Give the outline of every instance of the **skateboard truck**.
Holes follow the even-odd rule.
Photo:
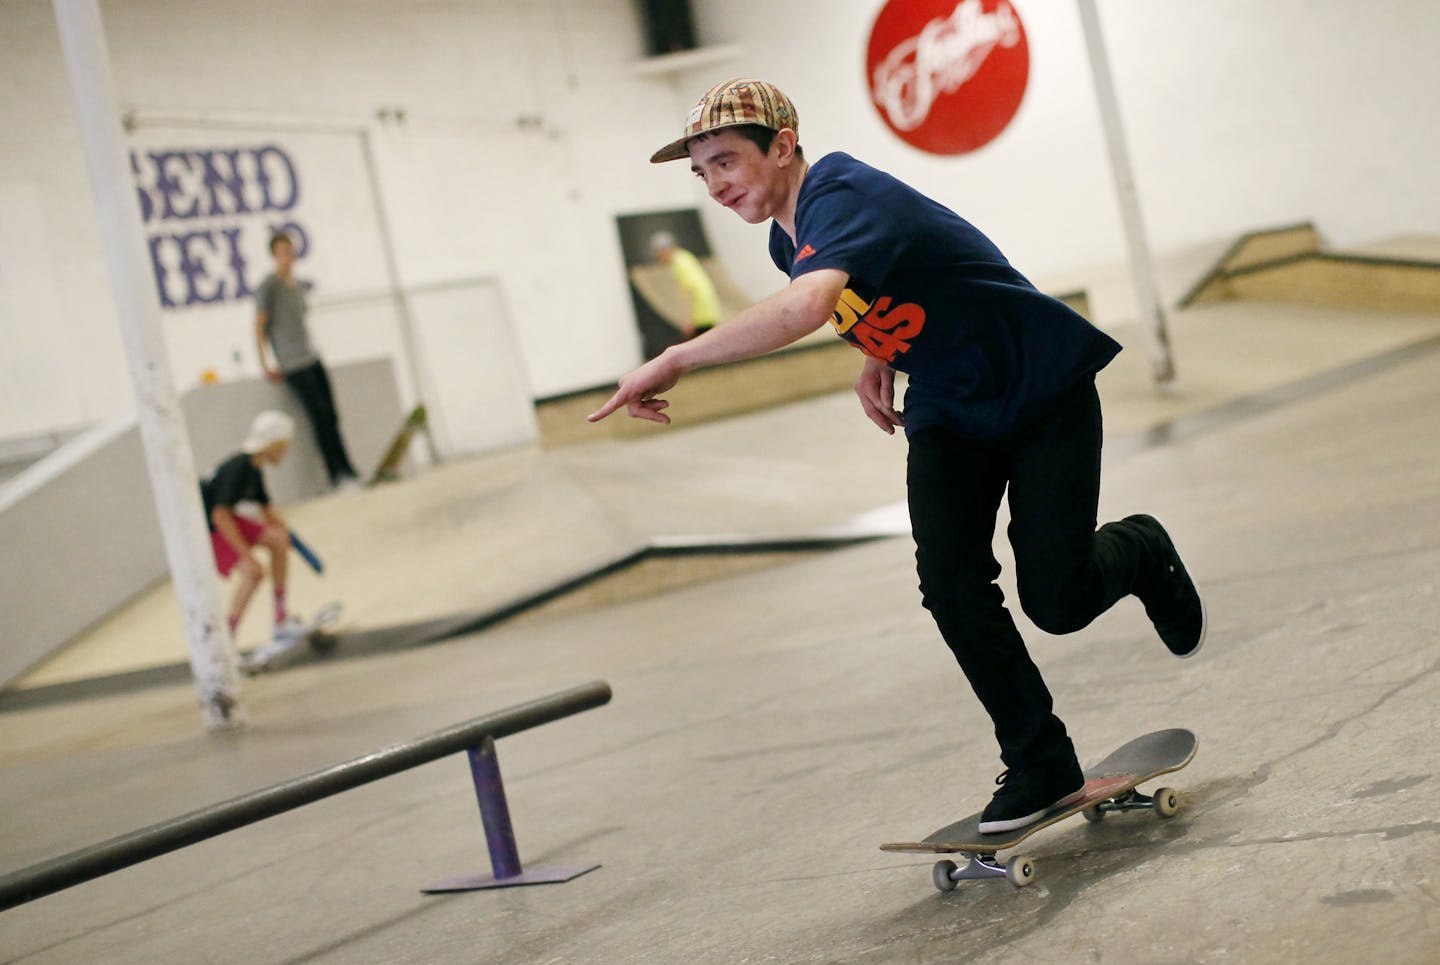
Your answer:
[[[943,858],[934,865],[932,873],[935,885],[941,891],[952,891],[959,881],[1002,877],[1008,879],[1013,886],[1021,888],[1032,884],[1035,878],[1035,866],[1033,860],[1023,855],[1013,855],[1003,865],[999,861],[994,851],[965,855],[969,860],[965,867],[959,867],[952,861]]]
[[[1174,816],[1179,811],[1179,793],[1170,787],[1161,787],[1153,796],[1142,793],[1137,788],[1133,788],[1113,798],[1101,801],[1083,811],[1084,818],[1091,823],[1102,821],[1107,813],[1140,810],[1153,810],[1159,817],[1166,818]]]

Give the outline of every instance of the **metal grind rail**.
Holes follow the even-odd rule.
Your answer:
[[[497,711],[365,756],[188,813],[22,869],[0,877],[0,911],[22,904],[261,820],[462,751],[467,752],[494,874],[456,877],[423,889],[427,893],[566,881],[592,870],[599,865],[527,870],[521,867],[494,748],[494,740],[609,703],[612,693],[608,683],[597,681]]]

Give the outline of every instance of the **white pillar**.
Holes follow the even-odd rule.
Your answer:
[[[1161,304],[1133,175],[1120,117],[1119,108],[1094,0],[1078,0],[1079,11],[1120,209],[1127,246],[1130,271],[1140,312],[1140,320],[1155,382],[1163,386],[1174,381],[1175,373],[1164,312]]]
[[[377,232],[391,286],[403,351],[417,405],[426,406],[430,394],[420,362],[414,323],[406,290],[402,283],[394,239],[375,154],[373,141],[369,131],[362,128],[359,132],[362,157],[369,185],[377,223]],[[427,419],[422,432],[430,465],[439,465],[441,461],[434,439],[431,422]]]
[[[138,420],[169,565],[178,598],[203,720],[209,731],[232,729],[244,724],[235,654],[229,638],[190,446],[174,386],[163,335],[159,301],[148,265],[144,234],[122,134],[97,0],[52,0],[79,123],[80,132],[137,403]]]

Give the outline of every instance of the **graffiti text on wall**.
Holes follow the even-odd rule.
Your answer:
[[[257,146],[193,149],[151,149],[131,151],[131,161],[161,304],[168,309],[248,299],[270,268],[267,262],[254,263],[255,254],[266,252],[270,235],[276,231],[286,231],[294,241],[297,259],[305,257],[309,248],[308,232],[295,218],[302,188],[295,163],[284,149],[271,143]]]

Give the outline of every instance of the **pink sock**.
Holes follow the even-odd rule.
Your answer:
[[[288,614],[286,604],[284,591],[276,589],[274,596],[274,617],[276,624],[283,623]]]

